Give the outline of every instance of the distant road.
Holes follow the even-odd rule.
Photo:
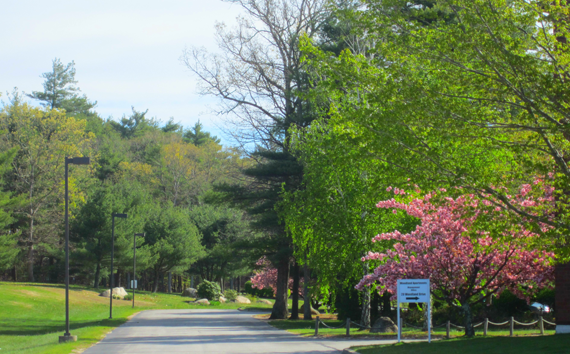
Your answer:
[[[307,354],[340,353],[343,349],[356,345],[366,345],[380,343],[389,344],[395,341],[353,340],[334,340],[303,338],[274,328],[263,321],[255,319],[252,312],[242,312],[235,310],[205,310],[152,310],[141,312],[130,321],[114,330],[102,341],[84,352],[85,354],[144,353],[168,354],[173,353],[211,354],[292,353]]]

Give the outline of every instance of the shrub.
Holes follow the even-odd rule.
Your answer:
[[[224,296],[227,300],[231,301],[236,299],[238,295],[238,292],[235,290],[226,290],[224,294]]]
[[[219,284],[215,282],[212,282],[205,280],[203,282],[198,285],[197,290],[198,298],[206,298],[209,300],[218,300],[221,294],[221,290]]]
[[[132,300],[132,295],[127,295],[122,299],[127,300]]]
[[[274,293],[272,289],[268,287],[261,289],[254,288],[252,283],[251,281],[247,281],[244,285],[245,293],[250,295],[253,296],[265,298],[272,298],[274,297]]]

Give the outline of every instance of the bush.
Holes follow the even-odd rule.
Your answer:
[[[132,295],[127,295],[122,299],[127,300],[132,300]]]
[[[203,282],[199,284],[197,288],[197,292],[198,298],[206,298],[209,300],[218,300],[221,294],[221,290],[219,284],[215,282],[210,282],[206,280],[203,281]]]
[[[238,292],[235,290],[226,290],[224,294],[224,296],[227,300],[231,301],[236,299],[238,295]]]
[[[260,289],[254,288],[251,281],[247,281],[244,285],[245,290],[246,294],[253,296],[264,298],[273,298],[274,294],[273,289],[269,288],[269,287],[262,289]]]

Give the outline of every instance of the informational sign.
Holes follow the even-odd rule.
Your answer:
[[[398,332],[398,343],[401,339],[401,328],[402,323],[400,317],[400,303],[427,303],[427,318],[431,318],[430,281],[429,279],[401,279],[397,281],[397,310]],[[431,342],[431,326],[428,326],[428,342]]]
[[[401,303],[430,303],[430,279],[421,279],[419,280],[398,280],[398,301]]]
[[[137,289],[137,280],[131,280],[131,288],[133,289]]]

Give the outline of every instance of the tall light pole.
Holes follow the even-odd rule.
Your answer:
[[[112,307],[113,297],[114,277],[113,271],[114,251],[114,238],[115,222],[115,218],[127,218],[127,214],[113,213],[112,214],[112,238],[111,261],[110,282],[110,315],[109,319],[112,319]]]
[[[133,293],[132,305],[133,309],[135,305],[135,290],[137,286],[136,275],[136,237],[139,236],[145,237],[145,233],[135,233],[134,235],[133,250],[133,287],[132,285]]]
[[[66,286],[65,290],[66,326],[64,336],[59,336],[59,343],[73,342],[77,341],[77,336],[71,336],[69,329],[69,224],[68,211],[69,199],[68,194],[69,190],[68,175],[68,168],[69,164],[82,165],[86,165],[90,163],[90,157],[79,157],[71,158],[65,157],[65,282]]]

